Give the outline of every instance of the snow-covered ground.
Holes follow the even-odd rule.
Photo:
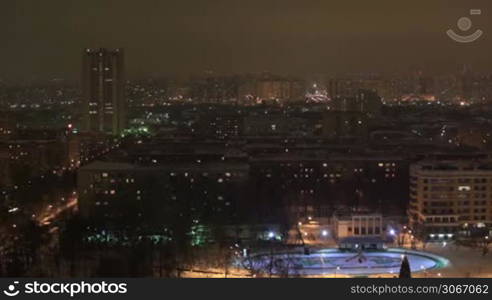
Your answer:
[[[408,257],[411,269],[415,273],[440,268],[446,265],[447,261],[443,258],[428,253],[409,250],[394,249],[390,249],[386,251],[357,253],[341,252],[334,249],[328,249],[315,252],[310,255],[296,254],[290,254],[258,255],[248,262],[249,266],[256,270],[278,274],[287,273],[307,276],[320,275],[333,275],[333,274],[354,276],[384,274],[389,275],[394,274],[398,274],[400,269],[402,260],[404,255]]]
[[[407,251],[413,277],[459,277],[492,278],[492,248],[484,255],[483,248],[473,248],[461,246],[457,246],[452,242],[442,243],[429,243],[424,246],[422,243],[416,243],[418,254],[412,253],[408,244],[406,249],[394,249],[383,254],[375,253],[363,253],[364,257],[360,263],[356,253],[340,253],[335,246],[317,243],[314,247],[322,250],[316,251],[312,247],[312,253],[307,260],[303,258],[301,246],[294,250],[296,254],[276,254],[274,259],[282,260],[272,267],[272,273],[279,275],[285,275],[285,264],[289,264],[294,269],[289,272],[289,276],[315,277],[352,277],[357,276],[380,277],[394,277],[398,276],[401,260],[401,253]],[[244,264],[240,263],[241,259],[234,262],[226,275],[224,269],[203,270],[186,272],[181,275],[188,277],[215,277],[219,278],[230,277],[251,277],[253,273],[244,268]],[[269,262],[271,249],[263,249],[252,256],[260,258],[252,261],[256,269],[260,269],[264,276],[269,276],[270,266]]]
[[[436,254],[447,258],[451,262],[447,266],[439,270],[433,270],[417,276],[434,277],[481,277],[492,278],[492,254],[490,250],[488,254],[483,255],[483,249],[479,248],[473,248],[461,246],[457,246],[452,243],[445,244],[441,243],[434,244],[430,244],[426,245],[425,250],[427,252]]]

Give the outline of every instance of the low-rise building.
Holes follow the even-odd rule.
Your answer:
[[[386,230],[383,219],[383,215],[374,213],[362,214],[353,213],[355,214],[335,215],[333,218],[333,234],[338,243],[340,249],[353,250],[376,249],[383,249],[387,243],[392,242],[390,235]]]

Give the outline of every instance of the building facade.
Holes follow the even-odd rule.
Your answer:
[[[82,127],[84,131],[93,132],[101,132],[116,135],[121,133],[126,128],[126,103],[124,93],[124,54],[122,49],[109,50],[103,49],[86,49],[83,55],[82,75],[83,107],[83,122]]]
[[[492,225],[492,161],[468,160],[466,161],[425,161],[414,164],[410,167],[410,191],[409,218],[410,226],[424,238],[450,238],[462,227],[470,225]]]
[[[369,213],[365,214],[334,215],[333,219],[333,233],[341,249],[358,251],[366,249],[383,249],[387,243],[391,242],[391,240],[387,239],[384,225],[383,216],[380,214],[372,214]]]

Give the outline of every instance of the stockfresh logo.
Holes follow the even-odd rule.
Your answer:
[[[105,281],[97,282],[92,282],[92,283],[83,281],[79,282],[70,282],[66,283],[54,282],[49,282],[28,281],[23,284],[19,284],[19,281],[15,281],[2,291],[7,297],[15,297],[21,293],[26,294],[42,294],[67,295],[73,298],[75,295],[98,294],[127,294],[127,283],[109,283]]]
[[[7,288],[8,289],[3,290],[3,293],[7,296],[12,297],[17,296],[20,292],[17,288],[18,283],[19,285],[19,281],[14,281],[12,285],[11,283]]]
[[[478,29],[472,33],[468,32],[472,27],[472,20],[468,17],[462,17],[458,20],[457,25],[461,32],[461,34],[456,32],[452,29],[450,29],[446,32],[449,37],[453,40],[460,43],[470,43],[475,41],[479,39],[483,34],[482,30]],[[481,9],[470,9],[470,15],[477,15],[479,16],[483,14]],[[470,34],[466,35],[467,31],[468,33]]]

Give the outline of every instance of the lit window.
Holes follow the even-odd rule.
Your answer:
[[[460,191],[471,191],[471,187],[469,186],[459,186],[458,189]]]

